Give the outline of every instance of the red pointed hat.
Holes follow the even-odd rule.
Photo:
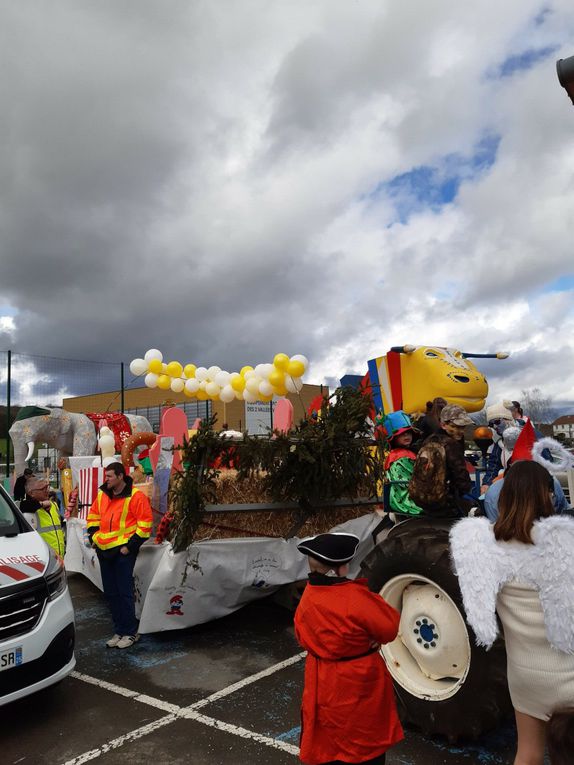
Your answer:
[[[520,433],[517,440],[512,453],[512,462],[515,462],[519,460],[532,460],[532,448],[537,439],[534,429],[530,420],[527,420]]]

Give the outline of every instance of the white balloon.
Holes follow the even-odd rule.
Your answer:
[[[302,362],[305,368],[305,372],[307,370],[309,363],[308,359],[303,355],[299,354],[291,357],[290,361],[298,361]]]
[[[227,371],[221,370],[215,376],[214,380],[216,384],[223,388],[229,384],[230,379],[230,375]]]
[[[138,376],[142,375],[146,373],[148,368],[148,364],[146,360],[141,358],[137,358],[132,360],[129,367],[132,374]]]
[[[246,381],[252,377],[256,376],[255,375],[255,371],[253,370],[249,370],[245,372],[243,376]]]
[[[208,367],[207,372],[208,378],[213,381],[214,381],[216,376],[221,370],[222,369],[218,366],[215,365]]]
[[[167,363],[163,362],[162,365],[162,374],[167,374]]]
[[[172,378],[170,386],[172,391],[176,393],[180,393],[184,390],[185,384],[183,380],[179,378]]]
[[[146,362],[148,362],[154,359],[158,359],[159,361],[163,361],[163,354],[159,350],[155,349],[150,349],[145,353],[144,358]]]
[[[263,379],[265,377],[264,368],[265,364],[257,364],[254,369],[254,371],[255,375]]]
[[[262,380],[259,385],[259,389],[258,391],[261,395],[265,396],[269,396],[273,395],[274,390],[272,385],[266,380]]]
[[[300,391],[303,387],[303,381],[299,378],[293,378],[286,374],[285,381],[285,386],[289,393],[296,393]]]
[[[198,367],[196,370],[195,376],[200,382],[206,380],[208,376],[208,370],[204,367]]]
[[[261,375],[264,379],[268,379],[269,376],[275,369],[274,365],[270,363],[267,363],[262,365],[264,369],[264,371],[262,375]]]
[[[146,386],[150,388],[157,388],[158,380],[158,375],[153,373],[149,373],[145,376],[144,381]]]
[[[240,401],[242,401],[244,400],[243,393],[245,391],[241,390],[243,391],[234,391],[235,395],[235,398]]]
[[[255,375],[246,380],[246,390],[255,395],[259,393],[259,386],[261,382],[261,378]]]
[[[246,388],[243,392],[242,396],[244,401],[250,403],[254,403],[257,399],[257,395],[252,393],[247,389]]]
[[[220,391],[220,386],[211,381],[206,383],[205,391],[210,397],[214,397],[219,395]]]
[[[225,403],[229,403],[234,400],[235,396],[235,392],[230,385],[226,385],[221,389],[219,396],[220,400]]]
[[[185,388],[189,393],[194,394],[199,390],[200,386],[200,381],[195,378],[189,378],[185,383]]]

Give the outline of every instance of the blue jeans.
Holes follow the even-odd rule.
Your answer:
[[[124,555],[119,552],[112,556],[98,555],[101,571],[104,592],[112,615],[115,633],[122,635],[137,635],[138,622],[135,616],[135,606],[133,576],[133,570],[137,556],[131,553]]]

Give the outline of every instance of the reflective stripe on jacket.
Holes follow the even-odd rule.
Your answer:
[[[63,556],[65,551],[65,540],[58,509],[56,503],[51,502],[49,510],[41,507],[36,510],[37,524],[37,530],[41,535],[45,542],[53,548],[59,555]]]
[[[100,489],[96,500],[91,506],[87,520],[87,528],[98,527],[92,538],[97,547],[104,550],[119,546],[126,545],[134,534],[144,539],[150,538],[152,527],[152,511],[146,496],[140,490],[132,488],[130,496],[112,498]]]

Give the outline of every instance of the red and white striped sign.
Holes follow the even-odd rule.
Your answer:
[[[104,467],[92,467],[90,468],[84,468],[79,470],[79,498],[78,517],[86,520],[90,506],[96,498],[98,489],[104,482]]]

